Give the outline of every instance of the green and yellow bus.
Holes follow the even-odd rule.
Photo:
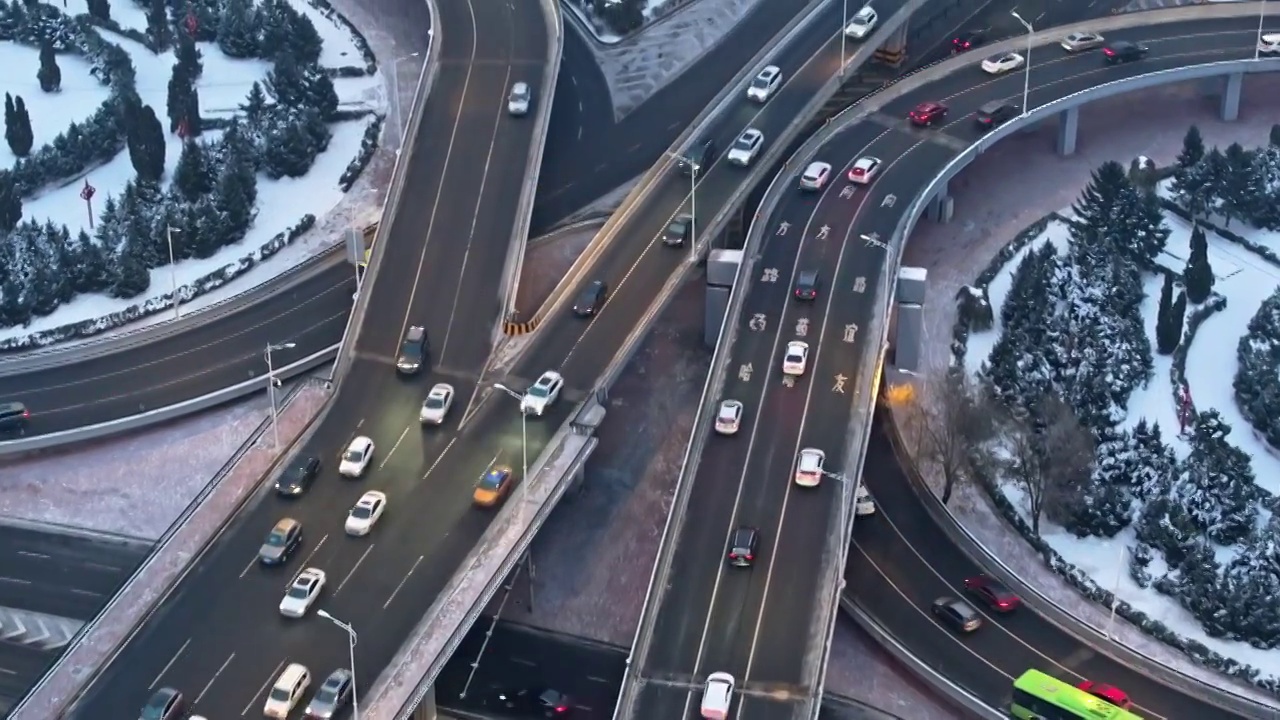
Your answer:
[[[1021,720],[1143,720],[1140,716],[1105,701],[1037,670],[1032,669],[1023,673],[1014,683],[1010,708],[1011,717]]]

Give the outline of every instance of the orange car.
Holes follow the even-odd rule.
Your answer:
[[[487,471],[480,479],[477,484],[473,496],[474,504],[484,507],[491,507],[500,503],[510,491],[514,483],[514,477],[511,468],[504,466],[495,466]]]

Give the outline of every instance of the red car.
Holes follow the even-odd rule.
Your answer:
[[[953,52],[964,52],[979,46],[985,41],[985,33],[980,30],[971,30],[959,34],[952,39],[952,48]]]
[[[986,605],[993,611],[1003,613],[1013,612],[1020,604],[1020,598],[998,580],[985,575],[980,575],[964,580],[965,590]]]
[[[948,112],[948,108],[940,103],[936,102],[923,102],[910,112],[908,116],[913,125],[920,126],[931,126],[937,122],[944,120]]]
[[[1132,703],[1127,694],[1123,691],[1111,685],[1085,680],[1077,685],[1077,688],[1120,708],[1127,710],[1132,709]]]

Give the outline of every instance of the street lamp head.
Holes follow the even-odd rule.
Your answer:
[[[324,609],[317,609],[316,614],[320,617],[333,621],[337,620]]]
[[[296,343],[292,342],[287,342],[280,346],[283,349],[291,349],[296,347]]]

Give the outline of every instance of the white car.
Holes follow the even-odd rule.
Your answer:
[[[774,65],[769,65],[762,69],[751,82],[747,90],[748,99],[758,102],[763,103],[770,99],[781,86],[782,82],[782,74],[780,68]]]
[[[850,20],[844,31],[846,37],[857,40],[865,39],[871,33],[878,21],[878,16],[876,12],[871,6],[867,5],[860,9]]]
[[[327,578],[325,571],[315,568],[306,568],[295,578],[279,605],[279,612],[286,617],[299,618],[305,616],[311,606],[319,596],[326,582]]]
[[[366,436],[356,436],[349,444],[346,450],[342,455],[338,473],[346,477],[358,478],[363,475],[371,461],[374,451],[374,442]]]
[[[802,341],[792,341],[787,344],[782,365],[782,372],[786,375],[797,376],[805,374],[809,349],[809,345]]]
[[[859,158],[850,169],[847,174],[847,177],[850,182],[861,184],[868,184],[877,173],[883,162],[878,158],[867,156]]]
[[[1258,53],[1262,55],[1280,55],[1280,33],[1269,33],[1261,36],[1258,43],[1257,48]]]
[[[819,485],[822,479],[825,462],[825,454],[822,450],[815,448],[806,448],[801,450],[797,458],[796,469],[794,479],[796,484],[803,487],[815,487]]]
[[[729,162],[744,167],[749,166],[755,159],[763,145],[764,137],[762,132],[754,128],[746,128],[734,142],[726,156]]]
[[[508,99],[508,111],[510,115],[519,117],[527,114],[530,108],[532,97],[530,86],[524,82],[516,82],[511,88]]]
[[[736,400],[728,399],[722,401],[719,407],[715,423],[715,432],[724,435],[732,435],[738,432],[744,409],[743,404]]]
[[[439,425],[443,423],[451,407],[455,393],[454,388],[448,383],[438,383],[431,388],[420,409],[419,418],[421,423]]]
[[[1096,32],[1084,31],[1077,31],[1066,36],[1060,43],[1061,47],[1066,51],[1072,53],[1079,52],[1100,47],[1104,44],[1104,39],[1102,35]]]
[[[362,495],[349,512],[345,525],[345,531],[348,535],[357,536],[363,536],[368,534],[384,512],[387,504],[387,497],[385,493],[378,491],[368,491]]]
[[[700,716],[705,719],[712,720],[726,720],[729,714],[736,680],[731,674],[724,672],[714,672],[709,675],[704,688],[700,709]]]
[[[832,168],[830,164],[823,162],[811,162],[800,177],[799,185],[802,190],[821,190],[826,184],[830,176]]]
[[[857,490],[854,501],[855,516],[867,516],[875,514],[876,508],[874,501],[869,492],[864,485],[859,484]]]
[[[537,416],[541,416],[549,406],[557,400],[564,383],[564,378],[558,373],[550,370],[543,373],[534,384],[528,388],[521,401],[521,411],[527,414],[532,413]]]
[[[993,75],[999,75],[1017,70],[1023,67],[1025,63],[1025,59],[1021,54],[1014,52],[1007,52],[994,55],[982,61],[981,66],[982,70],[987,73]]]

